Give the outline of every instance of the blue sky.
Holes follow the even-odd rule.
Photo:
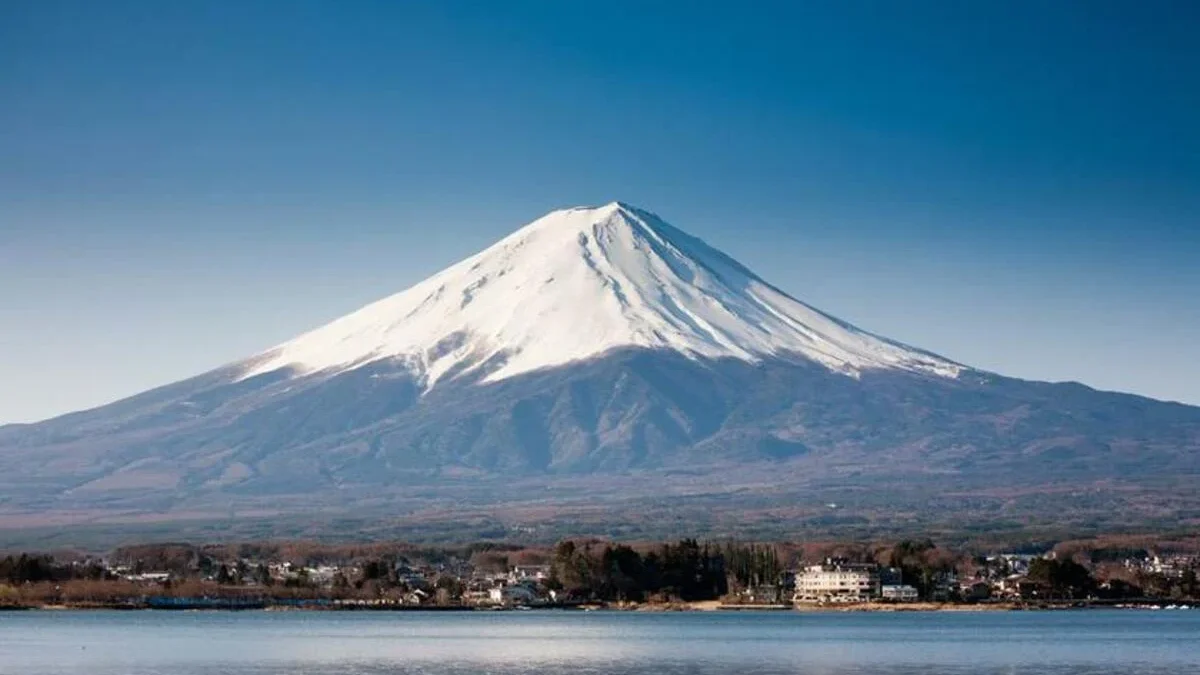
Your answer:
[[[786,291],[861,326],[982,368],[1025,378],[1068,380],[1200,405],[1200,40],[1200,5],[1189,2],[472,2],[27,2],[0,4],[0,422],[32,420],[111,400],[249,355],[419,280],[553,208],[621,199],[650,209],[733,255]]]

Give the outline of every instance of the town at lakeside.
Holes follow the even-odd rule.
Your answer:
[[[754,610],[851,611],[984,611],[1094,607],[1141,607],[1185,609],[1200,603],[1200,537],[1102,536],[1009,550],[951,549],[926,539],[891,542],[702,542],[690,539],[667,543],[568,539],[548,548],[490,542],[441,547],[394,542],[327,544],[312,542],[257,542],[198,545],[173,543],[127,546],[102,554],[67,551],[7,553],[0,557],[0,609],[135,609],[457,611],[549,609],[659,611]]]

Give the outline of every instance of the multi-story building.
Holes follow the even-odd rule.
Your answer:
[[[871,564],[859,564],[827,560],[824,564],[807,567],[796,574],[794,602],[801,603],[843,603],[866,602],[878,596],[880,588],[878,566]]]
[[[918,590],[914,587],[910,585],[899,584],[901,585],[882,585],[880,595],[882,600],[890,602],[916,602],[919,598]]]

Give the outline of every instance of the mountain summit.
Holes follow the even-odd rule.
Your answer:
[[[1200,512],[1200,409],[1089,389],[1079,384],[1029,382],[978,371],[859,329],[792,298],[732,259],[645,210],[616,203],[551,212],[481,252],[410,288],[252,358],[98,408],[35,424],[0,427],[0,533],[38,526],[130,527],[157,522],[157,533],[326,535],[355,527],[392,536],[505,537],[513,533],[569,534],[774,536],[817,531],[863,534],[969,526],[1071,528],[1175,526]]]
[[[398,359],[430,387],[447,375],[478,374],[485,383],[592,358],[622,347],[668,350],[693,358],[730,358],[754,363],[764,358],[808,359],[836,371],[855,375],[866,369],[889,368],[956,377],[962,368],[949,361],[864,332],[788,296],[728,256],[641,209],[615,201],[602,207],[559,210],[537,219],[491,247],[394,296],[382,300],[252,359],[248,377],[287,367],[299,373],[335,373],[383,359]]]

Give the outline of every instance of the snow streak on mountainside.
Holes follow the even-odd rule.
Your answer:
[[[442,379],[470,373],[490,383],[534,371],[592,358],[619,348],[665,349],[693,358],[731,358],[752,363],[766,357],[810,360],[852,377],[867,369],[894,369],[955,378],[963,368],[937,356],[875,336],[829,316],[779,291],[727,256],[647,212],[617,202],[595,208],[577,208],[552,212],[481,252],[400,293],[377,302],[247,361],[244,378],[288,367],[301,374],[341,372],[385,359],[399,360],[429,388]]]

